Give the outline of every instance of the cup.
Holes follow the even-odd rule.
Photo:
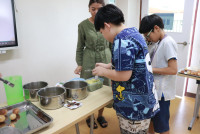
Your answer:
[[[23,92],[22,81],[22,77],[20,76],[11,76],[7,77],[4,77],[4,79],[9,81],[10,82],[14,84],[14,87],[10,87],[9,85],[4,84],[6,94],[7,100],[7,104],[10,105],[11,105],[22,102],[23,100],[24,102]]]

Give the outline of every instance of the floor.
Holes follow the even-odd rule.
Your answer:
[[[192,118],[194,108],[194,104],[195,100],[194,98],[185,97],[181,99],[179,98],[174,99],[176,100],[171,101],[170,111],[171,115],[170,122],[170,134],[200,134],[200,121],[198,118],[195,122],[191,131],[188,130],[188,126]],[[120,132],[118,122],[115,111],[111,108],[105,108],[104,115],[107,120],[109,124],[107,128],[101,128],[101,127],[98,123],[98,128],[94,130],[94,134],[120,134]],[[85,122],[85,120],[84,120],[79,123],[80,133],[83,134],[88,134],[90,133],[88,128]],[[76,134],[76,132],[75,127],[71,127],[61,134]],[[95,117],[97,117],[97,113],[95,113]]]

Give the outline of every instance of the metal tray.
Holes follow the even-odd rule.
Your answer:
[[[198,78],[200,78],[200,76],[189,74],[178,72],[180,74],[187,75],[185,76],[190,76]]]
[[[14,124],[15,126],[15,128],[19,129],[22,133],[27,134],[33,133],[43,128],[48,126],[52,123],[53,119],[52,117],[51,117],[29,101],[23,101],[25,102],[18,103],[14,105],[11,106],[1,107],[0,110],[3,109],[7,109],[8,111],[7,116],[6,114],[6,119],[4,123],[0,123],[0,134],[2,134],[1,131],[3,127],[5,131],[5,128],[11,124]],[[20,111],[17,117],[14,121],[11,121],[9,118],[10,114],[12,114],[13,109],[16,109],[14,108],[19,108]]]

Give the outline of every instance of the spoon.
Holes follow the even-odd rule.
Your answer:
[[[90,69],[88,69],[83,71],[87,72],[91,72],[93,70]]]
[[[96,80],[98,80],[98,76],[96,74],[95,79]]]

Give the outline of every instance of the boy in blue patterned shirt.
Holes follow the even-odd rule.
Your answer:
[[[159,105],[157,99],[152,71],[152,69],[149,55],[145,41],[136,28],[126,28],[124,24],[124,17],[122,11],[114,5],[109,4],[99,9],[96,15],[95,20],[95,26],[96,30],[101,32],[105,39],[112,43],[113,43],[112,54],[112,64],[97,63],[95,69],[93,69],[93,75],[103,76],[111,79],[112,81],[113,96],[114,102],[113,106],[116,111],[119,120],[120,128],[122,134],[146,134],[150,122],[150,118],[154,116],[159,110]]]

